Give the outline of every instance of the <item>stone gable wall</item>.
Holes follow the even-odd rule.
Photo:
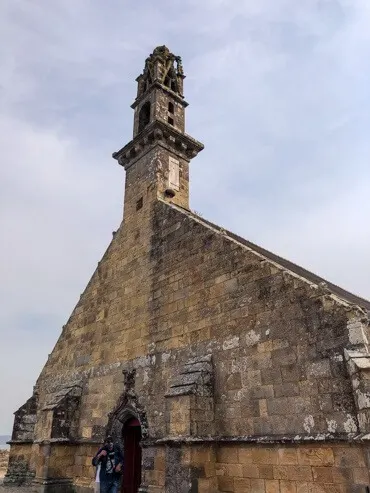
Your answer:
[[[166,483],[150,491],[174,491],[165,472],[155,473],[160,454],[168,471],[172,460],[158,440],[213,437],[214,442],[227,438],[239,440],[239,446],[254,437],[294,440],[314,439],[355,437],[359,432],[356,407],[349,376],[343,356],[344,347],[352,347],[350,328],[362,324],[359,310],[323,292],[317,287],[282,269],[186,213],[162,201],[151,201],[150,189],[141,209],[132,208],[104,256],[64,329],[38,381],[39,411],[35,432],[36,440],[41,432],[43,408],[60,387],[76,382],[83,388],[80,400],[79,421],[73,439],[81,442],[78,454],[69,454],[60,462],[67,445],[54,446],[48,457],[48,466],[53,475],[70,475],[82,488],[91,485],[90,455],[107,431],[108,416],[116,407],[125,387],[122,370],[136,369],[133,392],[146,417],[149,433],[148,452],[154,451],[154,461],[144,473],[148,486],[155,486],[153,475]],[[234,464],[215,457],[212,476],[203,478],[200,466],[184,464],[183,476],[197,483],[198,492],[217,487],[221,491],[257,491],[263,484],[266,492],[286,481],[295,481],[289,466],[283,475],[279,460],[274,458],[261,469],[250,468],[239,459]],[[192,390],[189,395],[175,395],[173,387],[190,385],[185,372],[180,382],[176,384],[178,374],[192,359],[211,355],[212,393],[208,395]],[[313,465],[308,463],[310,473],[299,478],[301,483],[315,483]],[[36,477],[41,476],[45,464],[41,461],[36,468]],[[273,448],[272,456],[279,457],[279,448]]]

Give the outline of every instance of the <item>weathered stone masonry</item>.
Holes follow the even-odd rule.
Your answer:
[[[188,199],[189,162],[203,146],[184,133],[186,104],[182,95],[184,77],[180,59],[161,46],[154,51],[138,81],[133,140],[113,156],[126,168],[124,219],[70,317],[35,386],[33,397],[16,413],[7,483],[31,483],[40,491],[92,491],[93,475],[90,458],[108,431],[120,442],[126,419],[136,417],[142,425],[142,481],[140,491],[154,493],[254,492],[273,493],[368,492],[369,481],[370,433],[370,358],[368,350],[370,303],[340,289],[301,268],[206,221],[190,211]]]

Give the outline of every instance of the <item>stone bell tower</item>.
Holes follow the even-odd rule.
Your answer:
[[[169,200],[182,207],[189,208],[189,161],[203,149],[203,145],[185,133],[185,109],[188,104],[184,99],[183,90],[184,75],[181,58],[172,54],[166,46],[160,46],[146,59],[143,73],[136,80],[138,84],[137,91],[137,96],[131,107],[134,109],[133,139],[120,150],[114,153],[113,158],[126,169],[124,220],[126,224],[136,211],[146,208],[158,198]]]

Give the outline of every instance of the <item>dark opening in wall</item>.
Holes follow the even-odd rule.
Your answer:
[[[171,102],[169,102],[168,105],[168,111],[173,114],[174,112],[174,104]]]
[[[150,120],[150,115],[151,105],[149,101],[145,102],[139,112],[139,122],[138,131],[139,133],[149,124]]]
[[[177,86],[176,81],[169,76],[168,75],[165,77],[164,84],[164,85],[170,89],[175,92],[177,91]]]
[[[136,203],[136,209],[137,211],[141,209],[143,206],[143,197],[141,197]]]
[[[168,122],[170,125],[174,125],[174,119],[169,116],[168,117]]]

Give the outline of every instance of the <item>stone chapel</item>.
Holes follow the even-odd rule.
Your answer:
[[[370,491],[370,385],[369,320],[370,303],[288,261],[196,215],[189,207],[189,162],[202,150],[204,145],[185,133],[185,113],[187,106],[183,93],[184,74],[181,59],[161,45],[146,59],[144,71],[137,79],[137,95],[132,107],[134,111],[133,139],[112,156],[126,171],[123,220],[76,305],[42,371],[29,399],[15,414],[8,471],[4,482],[9,485],[30,485],[30,491],[50,493],[92,493],[95,473],[90,460],[107,434],[112,434],[125,452],[125,468],[121,487],[123,493],[365,493]]]

